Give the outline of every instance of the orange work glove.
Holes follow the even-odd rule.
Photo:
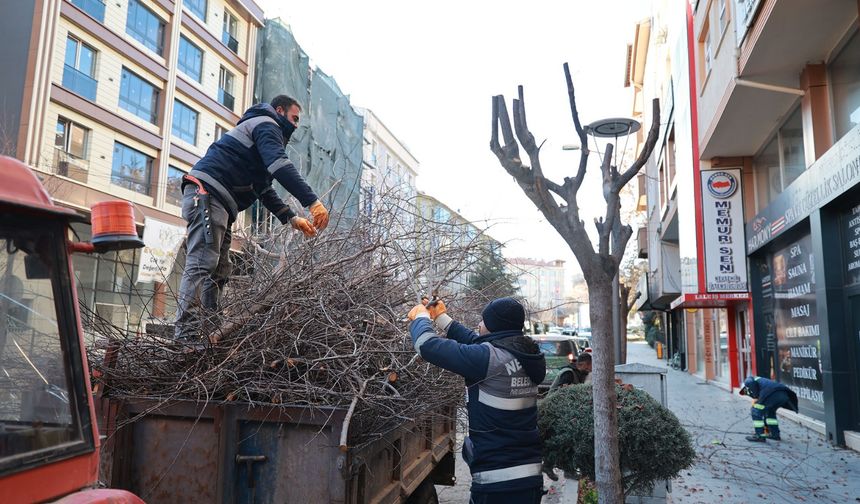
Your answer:
[[[316,230],[309,220],[298,216],[294,216],[290,221],[293,228],[298,230],[302,232],[306,237],[312,237],[316,235]]]
[[[447,313],[446,305],[441,299],[437,299],[435,302],[427,304],[426,307],[432,320],[436,320],[439,315]]]
[[[327,226],[329,222],[329,213],[321,201],[317,200],[308,208],[313,218],[313,224],[316,229],[320,231],[324,230]]]
[[[426,318],[430,318],[430,314],[428,312],[427,308],[422,304],[416,304],[410,311],[407,316],[408,320],[413,322],[417,318],[423,317]]]

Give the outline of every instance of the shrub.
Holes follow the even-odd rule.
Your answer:
[[[695,458],[695,452],[689,435],[672,412],[665,408],[644,391],[625,386],[615,386],[618,398],[619,448],[625,494],[634,491],[649,491],[657,481],[676,477],[680,471],[691,466]],[[545,462],[570,473],[579,474],[595,479],[593,411],[592,390],[590,383],[564,387],[548,395],[539,405],[539,427],[543,443],[543,456]]]

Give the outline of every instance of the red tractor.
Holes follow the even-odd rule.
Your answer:
[[[128,202],[97,203],[92,216],[94,243],[75,243],[71,241],[70,222],[83,219],[77,212],[54,205],[46,190],[28,167],[17,160],[0,157],[0,335],[0,503],[23,503],[57,501],[64,503],[143,503],[141,499],[124,490],[97,489],[100,444],[71,259],[74,251],[95,252],[142,246],[134,225],[133,210]]]

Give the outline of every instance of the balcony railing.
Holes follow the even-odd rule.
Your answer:
[[[57,174],[66,177],[85,183],[87,182],[88,176],[88,161],[76,157],[66,152],[59,148],[55,148],[54,157],[54,166]]]
[[[235,98],[229,93],[224,90],[219,88],[219,92],[218,99],[220,103],[232,111],[234,110]]]
[[[101,23],[104,23],[105,9],[105,3],[101,0],[71,0],[71,3],[78,7],[82,10]]]
[[[62,86],[71,91],[91,101],[95,101],[98,81],[86,74],[68,65],[64,65],[64,70],[62,82]]]
[[[224,31],[222,34],[222,42],[233,52],[238,54],[238,48],[239,42],[228,32]]]

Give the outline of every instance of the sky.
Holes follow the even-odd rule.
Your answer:
[[[489,225],[489,234],[505,244],[504,256],[567,261],[568,276],[580,270],[570,249],[509,176],[489,149],[492,95],[503,94],[509,103],[523,84],[529,126],[538,142],[546,141],[540,153],[545,176],[562,183],[564,176],[574,176],[580,152],[561,150],[565,144],[578,144],[570,113],[562,64],[569,61],[583,124],[607,117],[631,116],[632,91],[623,87],[627,44],[632,41],[636,23],[650,13],[648,0],[486,1],[305,0],[256,0],[269,18],[279,17],[287,23],[314,66],[334,77],[353,105],[371,109],[419,160],[418,189],[436,197],[472,221]],[[586,224],[604,210],[598,166],[592,163],[579,199]]]

